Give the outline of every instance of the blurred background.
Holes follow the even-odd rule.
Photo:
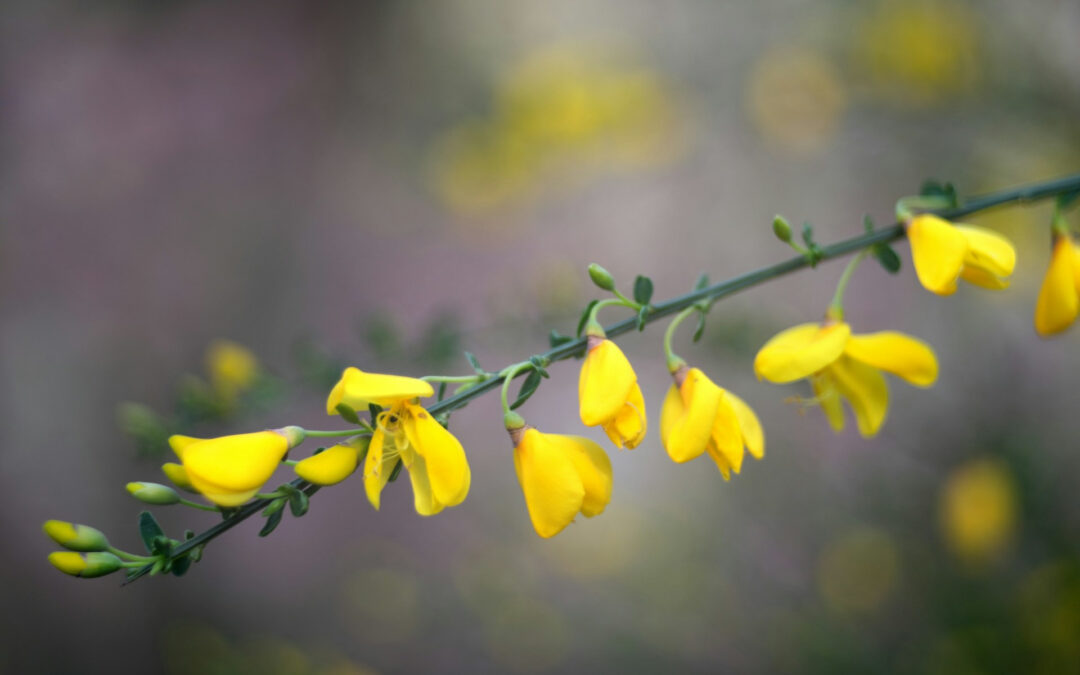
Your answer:
[[[1048,259],[1048,207],[1000,210],[972,219],[1010,235],[1020,252],[1013,288],[994,294],[968,286],[946,299],[919,288],[903,241],[900,276],[865,263],[848,291],[848,318],[857,332],[894,328],[929,340],[942,363],[938,385],[921,391],[893,379],[889,418],[877,439],[831,433],[820,411],[784,403],[809,387],[759,384],[750,368],[754,351],[778,329],[820,318],[844,263],[834,261],[718,303],[700,344],[678,335],[676,350],[753,406],[767,429],[767,456],[727,484],[707,458],[676,466],[658,441],[659,407],[668,386],[659,325],[620,340],[640,376],[652,429],[638,449],[612,453],[616,489],[606,513],[541,541],[529,523],[494,394],[477,400],[450,420],[474,471],[469,500],[430,519],[415,515],[408,481],[392,483],[373,512],[357,478],[319,493],[302,521],[289,517],[265,540],[256,517],[213,543],[185,578],[82,581],[52,570],[40,524],[50,517],[98,526],[121,548],[138,551],[137,504],[123,489],[128,480],[161,481],[161,437],[180,428],[205,436],[286,425],[337,428],[323,413],[326,392],[344,365],[411,375],[469,373],[464,348],[492,370],[545,349],[548,329],[572,333],[581,307],[596,294],[584,271],[592,260],[608,267],[625,290],[639,272],[654,278],[657,300],[688,291],[701,271],[718,280],[791,256],[769,231],[773,214],[811,221],[822,244],[861,232],[864,213],[889,224],[894,201],[936,176],[969,195],[1080,170],[1080,6],[1074,0],[653,2],[446,0],[442,2],[110,2],[6,2],[0,32],[0,520],[6,540],[0,552],[0,673],[110,673],[689,672],[1080,673],[1080,525],[1077,387],[1080,329],[1044,342],[1032,330],[1033,303]],[[577,422],[576,361],[560,363],[521,412],[539,429],[605,438]],[[173,506],[154,510],[170,534],[211,526],[215,516]]]

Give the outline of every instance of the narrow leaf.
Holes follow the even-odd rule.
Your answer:
[[[706,288],[710,285],[710,280],[708,274],[702,273],[697,280],[694,287],[693,291],[698,291],[702,290]]]
[[[875,228],[875,225],[872,218],[870,214],[865,214],[864,217],[863,222],[866,232],[869,233],[873,232]]]
[[[339,415],[346,421],[352,424],[358,425],[360,424],[360,420],[355,410],[346,403],[342,402],[337,405],[336,409]]]
[[[517,398],[510,406],[510,410],[515,410],[526,402],[537,389],[542,379],[542,377],[538,371],[532,370],[528,375],[523,382],[518,394]]]
[[[647,305],[642,307],[639,311],[637,315],[637,328],[639,331],[643,331],[645,327],[646,323],[646,318],[649,312],[649,308]]]
[[[563,335],[553,329],[549,334],[549,343],[551,348],[555,348],[569,342],[574,341],[573,337]]]
[[[261,512],[264,517],[269,517],[283,510],[284,509],[287,499],[282,497],[281,498],[277,498],[271,501],[269,505]]]
[[[388,479],[388,482],[395,482],[399,476],[403,466],[403,464],[399,459],[395,464]]]
[[[595,299],[588,303],[579,320],[576,332],[576,336],[580,338],[583,332],[584,328],[594,306],[599,301]]]
[[[648,305],[651,300],[654,288],[652,280],[649,277],[638,275],[635,279],[633,291],[634,300],[641,305]]]
[[[368,407],[370,418],[372,425],[374,425],[377,417],[382,411],[382,407],[378,405],[370,402]]]
[[[302,491],[298,490],[290,496],[289,503],[290,509],[294,517],[301,517],[307,513],[309,506],[309,499],[307,494]]]
[[[183,576],[187,571],[192,563],[192,558],[186,555],[171,562],[170,571],[174,576]]]
[[[706,316],[705,312],[699,312],[698,318],[698,322],[692,337],[692,342],[699,342],[704,333],[706,325]]]
[[[480,365],[478,360],[469,350],[464,352],[465,357],[477,373],[483,373],[484,371]]]
[[[901,268],[901,261],[899,257],[892,247],[887,244],[882,243],[873,246],[873,255],[879,262],[889,273],[894,274],[898,273]]]
[[[149,553],[153,553],[153,546],[156,538],[164,536],[164,532],[152,514],[148,511],[144,511],[139,514],[139,533],[144,545]]]
[[[444,399],[447,388],[448,382],[444,381],[440,383],[437,394],[437,401],[441,401]]]
[[[268,517],[267,521],[257,536],[266,537],[275,530],[282,520],[285,511],[279,510]]]

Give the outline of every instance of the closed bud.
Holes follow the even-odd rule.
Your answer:
[[[90,552],[103,551],[109,547],[109,543],[104,533],[92,527],[55,520],[49,520],[43,526],[43,532],[60,545],[72,551]]]
[[[107,552],[91,552],[87,553],[63,552],[52,552],[47,559],[55,567],[66,574],[83,578],[92,578],[108,575],[120,569],[123,565],[122,561],[116,556]]]
[[[775,215],[772,226],[775,236],[781,241],[785,243],[790,243],[792,238],[792,233],[791,226],[782,215]]]
[[[181,499],[178,493],[170,487],[158,483],[142,482],[131,482],[126,485],[127,491],[135,498],[145,503],[156,505],[172,505],[178,503]]]
[[[606,269],[595,263],[591,263],[588,267],[588,272],[591,279],[595,285],[604,290],[609,291],[613,291],[615,287],[614,280],[612,276]]]

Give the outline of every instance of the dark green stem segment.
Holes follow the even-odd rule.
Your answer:
[[[700,290],[682,295],[655,305],[644,321],[649,323],[674,314],[702,300],[714,301],[745,289],[809,266],[807,257],[799,256],[715,284]],[[1065,177],[975,197],[956,208],[935,211],[940,217],[950,220],[1003,205],[1032,202],[1080,190],[1080,173]],[[171,559],[180,558],[196,547],[208,542],[259,512],[269,504],[269,500],[256,500],[241,507],[227,518],[179,545],[172,552]],[[821,249],[821,262],[864,249],[875,244],[889,242],[901,238],[905,232],[903,224],[897,223],[891,226],[844,240]],[[503,385],[503,378],[494,377],[432,405],[428,410],[433,415],[464,407],[469,401]],[[539,355],[541,359],[556,362],[582,354],[588,340],[583,337],[563,344]],[[603,330],[609,338],[637,329],[637,316],[607,326]],[[129,583],[149,573],[153,565],[146,565],[124,582]],[[304,490],[315,487],[298,478],[289,484]],[[518,375],[524,374],[529,369],[523,369]]]

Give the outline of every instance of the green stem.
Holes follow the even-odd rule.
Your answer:
[[[669,324],[664,335],[663,344],[667,367],[669,371],[673,373],[680,367],[686,365],[686,361],[673,352],[671,344],[674,333],[678,326],[688,317],[694,313],[701,310],[696,306],[692,306],[686,308],[679,312]]]
[[[156,558],[147,556],[136,555],[116,548],[112,546],[108,546],[106,550],[120,558],[128,561],[132,561],[136,564],[142,564],[151,563],[156,560]]]
[[[511,365],[499,373],[503,381],[500,396],[504,417],[511,413],[508,401],[508,392],[511,381],[521,372],[527,368],[533,367],[531,361],[524,361]]]
[[[326,431],[320,431],[304,430],[305,435],[308,437],[340,437],[354,435],[358,434],[356,428],[348,430]]]
[[[870,251],[870,248],[865,248],[853,257],[845,268],[839,280],[832,300],[828,309],[827,315],[838,320],[843,320],[843,300],[844,294],[855,270]]]
[[[426,375],[417,379],[419,379],[430,382],[463,383],[471,383],[486,379],[492,375],[488,373],[478,374],[462,376],[452,376]]]
[[[182,498],[180,498],[179,503],[187,506],[201,510],[216,512],[220,511],[220,507],[202,504]]]
[[[600,309],[612,306],[618,306],[629,307],[637,311],[640,307],[638,304],[628,299],[617,291],[612,291],[620,297],[612,299],[607,299],[596,302],[591,309],[584,331],[585,335],[595,335],[601,337],[605,335],[604,329],[597,319],[597,315]]]
[[[810,262],[806,256],[798,256],[656,304],[645,319],[647,324],[679,312],[701,301],[714,301],[809,266]],[[936,212],[938,216],[950,220],[1005,205],[1029,203],[1080,190],[1080,173],[1065,177],[993,193],[971,199],[961,206]],[[171,559],[178,559],[259,513],[268,505],[269,500],[260,498],[241,506],[228,518],[219,522],[173,549]],[[905,236],[903,223],[897,224],[847,239],[821,249],[821,260],[836,258],[881,243],[890,242]],[[503,369],[498,375],[462,392],[431,405],[427,410],[432,416],[464,407],[469,402],[502,384],[505,391],[509,381],[523,372],[518,370],[509,378],[509,369]],[[562,344],[538,356],[552,363],[584,354],[588,338],[583,337]],[[603,329],[609,338],[637,329],[637,317],[630,317]],[[126,580],[125,585],[150,573],[153,565],[149,563]],[[313,486],[298,478],[289,483],[294,487],[307,490]]]

